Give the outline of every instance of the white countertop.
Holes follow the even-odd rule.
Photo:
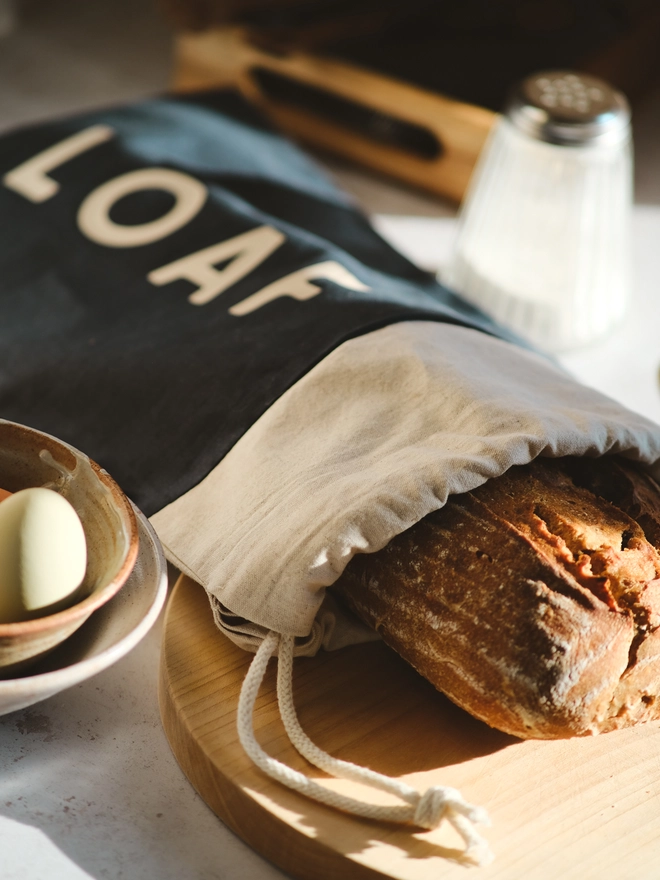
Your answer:
[[[193,790],[171,754],[160,723],[156,690],[161,621],[134,651],[110,669],[76,687],[32,707],[0,718],[0,877],[4,880],[176,880],[228,878],[232,880],[268,880],[285,875],[256,855],[215,817]],[[634,300],[626,321],[605,340],[561,359],[579,378],[660,422],[660,390],[657,379],[660,362],[660,207],[637,207],[634,220],[636,281]],[[377,216],[378,229],[426,268],[437,269],[448,253],[455,222],[449,217]]]
[[[187,880],[191,878],[241,878],[259,880],[285,876],[267,864],[225,828],[192,789],[171,754],[160,723],[156,690],[161,627],[159,623],[133,652],[110,669],[80,685],[32,707],[0,718],[0,877],[4,880],[152,880]]]

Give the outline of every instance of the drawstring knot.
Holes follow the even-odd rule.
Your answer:
[[[451,821],[453,813],[465,816],[471,823],[486,825],[490,824],[487,813],[483,808],[474,806],[466,802],[458,790],[448,786],[432,786],[421,795],[414,812],[413,823],[421,827],[431,829],[437,828],[445,817]]]
[[[421,796],[414,813],[413,820],[414,824],[424,828],[431,829],[438,827],[448,810],[455,807],[457,800],[460,796],[457,790],[441,786],[432,786]]]

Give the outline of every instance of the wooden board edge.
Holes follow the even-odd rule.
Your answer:
[[[244,790],[223,774],[221,770],[209,757],[187,728],[177,707],[176,695],[172,691],[167,671],[166,644],[167,618],[171,612],[179,592],[192,586],[202,589],[182,575],[174,586],[167,606],[158,682],[158,697],[162,726],[173,754],[188,780],[208,806],[228,828],[265,859],[298,880],[383,880],[383,874],[350,859],[313,838],[296,831],[262,806]],[[255,822],[255,813],[260,820]]]
[[[226,28],[197,33],[181,33],[176,36],[172,87],[178,92],[232,86],[265,112],[278,127],[305,143],[346,158],[422,191],[459,203],[464,196],[476,161],[499,114],[478,106],[458,101],[347,63],[297,52],[285,57],[272,55],[251,44],[240,28]],[[379,142],[334,121],[268,97],[250,75],[252,67],[258,67],[360,104],[366,109],[389,115],[425,129],[437,139],[443,148],[438,158],[422,158],[399,148]]]

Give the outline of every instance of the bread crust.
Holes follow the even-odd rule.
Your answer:
[[[557,738],[603,732],[660,717],[660,556],[651,541],[660,538],[660,492],[651,479],[626,463],[610,459],[585,464],[581,459],[539,460],[509,471],[469,494],[452,497],[444,508],[428,516],[377,553],[355,557],[334,587],[356,614],[381,634],[384,640],[453,701],[492,726],[520,737]]]

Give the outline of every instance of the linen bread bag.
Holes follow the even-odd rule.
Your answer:
[[[487,859],[486,846],[471,824],[486,817],[453,790],[437,787],[423,794],[378,774],[330,759],[309,742],[295,720],[290,691],[292,656],[372,638],[374,633],[342,610],[327,591],[356,554],[373,554],[448,501],[535,459],[618,454],[652,467],[660,457],[660,431],[655,425],[574,381],[390,249],[345,196],[301,153],[277,134],[231,91],[177,99],[166,97],[5,134],[0,143],[0,213],[4,219],[0,253],[0,331],[4,355],[0,380],[1,415],[62,437],[106,467],[153,522],[172,561],[207,589],[218,625],[242,646],[258,652],[244,688],[238,720],[245,747],[263,769],[312,796],[363,815],[434,827],[444,816],[457,827],[477,861]],[[403,806],[383,808],[344,799],[265,756],[250,731],[250,714],[260,677],[271,654],[279,653],[283,719],[296,746],[315,764],[397,794]]]

